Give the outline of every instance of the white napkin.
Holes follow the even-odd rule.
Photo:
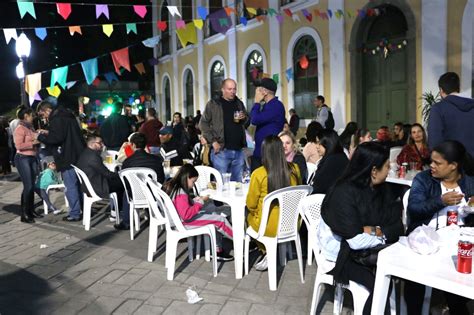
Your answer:
[[[186,294],[188,301],[189,304],[193,304],[197,303],[202,300],[203,300],[203,298],[199,297],[198,293],[191,288],[189,288],[186,290]]]
[[[418,227],[408,235],[408,246],[414,251],[422,255],[429,255],[437,252],[440,246],[440,240],[439,236],[434,228],[424,225]]]

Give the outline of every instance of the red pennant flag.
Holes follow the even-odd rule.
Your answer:
[[[97,76],[94,81],[93,80],[92,85],[95,85],[93,86],[98,87],[101,81],[100,80]],[[99,105],[100,105],[100,101],[99,100]],[[98,100],[96,100],[96,104],[97,102]]]
[[[309,62],[306,56],[307,55],[303,55],[300,59],[299,61],[300,65],[303,70],[307,69],[309,65]]]
[[[293,14],[290,9],[286,8],[285,10],[284,8],[284,12],[288,17],[292,17]]]
[[[314,13],[315,17],[320,17],[321,15],[320,10],[316,9],[315,8]]]
[[[163,33],[167,28],[167,22],[165,21],[159,21],[157,22],[157,26]]]
[[[66,20],[67,20],[71,12],[72,12],[71,5],[70,3],[57,3],[57,10],[58,14],[59,14]]]
[[[305,18],[310,22],[312,22],[313,17],[311,13],[307,13],[309,14],[305,15]]]
[[[112,52],[111,53],[112,58],[116,72],[120,75],[120,67],[124,68],[130,72],[131,71],[130,64],[129,55],[129,51],[128,47]]]

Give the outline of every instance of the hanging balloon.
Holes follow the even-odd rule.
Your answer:
[[[309,62],[306,56],[307,55],[303,55],[300,59],[299,61],[300,67],[304,70],[306,70],[308,68],[309,64]]]

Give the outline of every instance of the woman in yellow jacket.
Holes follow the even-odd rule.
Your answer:
[[[251,176],[249,190],[247,197],[246,204],[249,212],[247,218],[247,222],[256,232],[259,228],[262,214],[263,201],[267,194],[279,189],[291,186],[295,186],[301,184],[301,177],[299,169],[295,163],[287,162],[284,151],[283,144],[278,136],[267,136],[262,145],[262,166],[256,169]],[[279,205],[277,203],[272,204],[265,234],[267,236],[276,236],[279,216]],[[262,271],[267,270],[267,258],[266,254],[259,263],[255,266],[257,270]],[[258,244],[260,250],[264,253],[264,245]]]

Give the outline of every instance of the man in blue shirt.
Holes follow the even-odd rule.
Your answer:
[[[261,146],[264,139],[270,135],[277,135],[282,131],[285,121],[285,109],[283,103],[275,95],[277,88],[276,82],[270,78],[263,78],[257,85],[254,100],[255,103],[250,113],[251,119],[251,123],[256,126],[255,139],[255,147],[252,158],[251,165],[251,171],[252,171],[261,166]]]

